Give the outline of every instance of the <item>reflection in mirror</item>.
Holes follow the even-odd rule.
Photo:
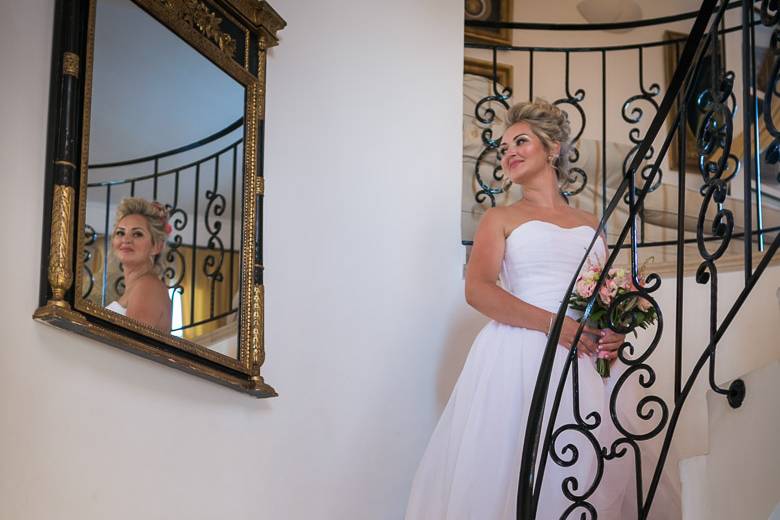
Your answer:
[[[87,301],[129,318],[237,359],[237,315],[239,287],[242,190],[243,181],[244,87],[129,0],[97,0],[91,108],[84,261],[81,295]]]

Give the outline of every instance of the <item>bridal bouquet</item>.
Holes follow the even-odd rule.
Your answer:
[[[619,303],[611,310],[612,324],[623,329],[630,327],[636,335],[636,327],[646,328],[655,322],[657,316],[654,306],[646,299],[637,295],[626,297],[621,297],[627,293],[635,293],[637,289],[632,280],[630,270],[622,268],[611,268],[599,290],[588,322],[601,329],[609,328],[610,306],[616,298]],[[604,274],[602,266],[589,264],[584,271],[578,278],[575,284],[575,289],[569,301],[571,308],[584,311],[599,281]],[[609,360],[600,355],[596,363],[597,372],[603,377],[609,377]],[[642,273],[644,265],[640,269],[639,281],[642,286],[644,279]]]

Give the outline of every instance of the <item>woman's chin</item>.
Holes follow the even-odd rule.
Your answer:
[[[130,268],[131,269],[135,269],[139,264],[138,260],[131,255],[121,255],[117,255],[120,262],[124,267],[126,269]]]

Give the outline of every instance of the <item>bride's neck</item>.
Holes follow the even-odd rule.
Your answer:
[[[126,287],[132,285],[136,281],[142,277],[148,274],[153,273],[154,269],[153,265],[149,264],[142,264],[144,265],[132,266],[124,266],[124,271],[125,283]]]
[[[523,199],[527,204],[538,207],[548,209],[557,209],[568,205],[560,193],[557,184],[553,182],[535,186],[533,185],[523,185]]]

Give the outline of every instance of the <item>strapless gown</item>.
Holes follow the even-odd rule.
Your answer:
[[[516,498],[523,441],[533,391],[547,338],[544,333],[491,321],[484,327],[475,340],[450,398],[436,427],[414,478],[405,520],[514,520],[516,516]],[[588,226],[565,228],[543,221],[533,220],[520,225],[507,236],[501,275],[503,288],[526,302],[555,313],[595,231]],[[561,491],[563,479],[574,476],[578,482],[577,495],[590,486],[596,471],[596,459],[593,446],[580,433],[563,433],[556,443],[558,455],[567,460],[572,456],[562,448],[567,444],[575,445],[579,453],[578,462],[567,469],[547,459],[537,514],[539,520],[559,519],[572,503]],[[633,456],[630,451],[626,456],[608,461],[599,489],[589,500],[597,509],[599,520],[637,518]],[[578,357],[579,399],[582,418],[597,410],[603,420],[594,433],[600,444],[609,447],[618,434],[611,420],[608,407],[610,391],[622,367],[613,366],[613,377],[604,380],[595,370],[595,357]],[[666,472],[654,500],[652,518],[671,520],[680,518],[679,481],[675,469]],[[567,379],[555,426],[573,423],[571,371]],[[568,352],[560,345],[556,352],[551,389],[548,393],[547,413]],[[592,261],[603,262],[607,253],[600,239],[591,254]],[[644,465],[646,470],[655,466],[653,458]],[[568,518],[579,518],[580,508]],[[621,401],[627,391],[626,387],[620,391]],[[569,310],[570,316],[577,317],[577,311]],[[650,450],[657,456],[657,446]],[[647,484],[650,474],[642,479]],[[646,426],[636,431],[648,431]]]

